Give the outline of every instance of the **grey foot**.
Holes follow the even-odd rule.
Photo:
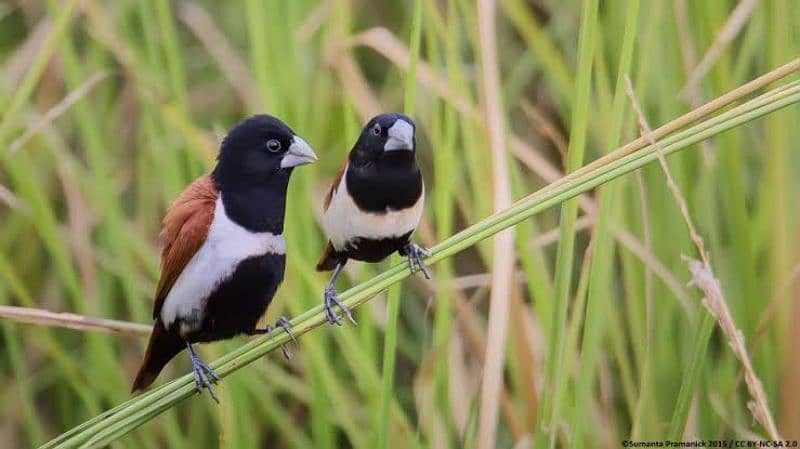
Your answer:
[[[338,307],[351,323],[357,324],[348,308],[338,300],[338,296],[334,288],[326,288],[324,294],[324,308],[327,319],[330,324],[342,325],[342,321],[334,309],[334,307]]]
[[[220,403],[215,393],[215,391],[212,385],[216,383],[219,379],[218,375],[194,353],[191,353],[191,359],[195,384],[195,388],[197,389],[198,393],[202,393],[202,389],[207,389],[213,400],[218,403]]]
[[[295,344],[297,341],[294,335],[291,331],[292,326],[289,320],[284,316],[279,317],[274,326],[269,325],[267,326],[268,332],[273,332],[271,331],[278,327],[282,328]],[[281,344],[281,349],[285,358],[288,360],[292,359],[293,355],[287,344]]]
[[[427,280],[431,280],[431,273],[425,264],[423,259],[429,257],[431,254],[430,250],[424,248],[410,242],[404,249],[406,254],[410,270],[412,274],[421,271]]]

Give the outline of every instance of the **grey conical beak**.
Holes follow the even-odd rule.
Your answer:
[[[405,150],[409,151],[413,150],[414,128],[411,124],[404,120],[399,119],[388,129],[388,138],[384,147],[384,151],[390,151]]]
[[[318,159],[316,155],[308,143],[299,136],[295,135],[289,149],[285,154],[281,162],[281,168],[289,168],[312,163]]]

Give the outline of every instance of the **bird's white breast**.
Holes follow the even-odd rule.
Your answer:
[[[360,238],[367,239],[380,239],[398,237],[415,230],[420,220],[424,205],[424,185],[420,197],[413,206],[400,210],[387,209],[384,213],[377,213],[365,212],[359,209],[348,192],[346,182],[347,173],[345,172],[331,198],[328,208],[323,215],[322,221],[323,227],[333,246],[337,251],[343,249],[348,243]]]
[[[267,232],[251,232],[231,220],[226,214],[221,195],[216,202],[214,216],[205,242],[188,263],[173,285],[165,300],[160,313],[161,320],[167,328],[178,318],[185,318],[187,323],[182,323],[181,333],[191,332],[195,326],[200,324],[206,300],[218,285],[232,275],[238,264],[245,259],[266,254],[285,254],[286,250],[284,237]]]

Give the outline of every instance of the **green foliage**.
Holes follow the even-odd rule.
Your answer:
[[[690,70],[714,42],[737,2],[650,1],[498,2],[498,56],[510,139],[512,186],[518,203],[492,217],[491,162],[474,69],[478,44],[475,3],[465,0],[398,2],[315,1],[169,2],[164,0],[54,1],[0,4],[0,29],[23,29],[23,34],[0,33],[0,268],[0,303],[147,323],[158,270],[157,233],[162,212],[183,186],[212,165],[219,134],[246,114],[265,111],[282,117],[317,150],[321,162],[297,171],[290,186],[286,233],[289,255],[286,279],[268,316],[291,315],[300,341],[291,363],[269,353],[288,338],[284,334],[217,343],[200,348],[225,378],[218,388],[222,405],[193,394],[187,363],[180,356],[153,389],[131,399],[126,392],[146,342],[138,336],[91,333],[3,321],[0,344],[0,440],[16,447],[204,448],[473,447],[486,334],[485,273],[492,271],[489,237],[515,225],[520,284],[513,292],[497,447],[511,447],[526,435],[536,434],[536,447],[618,447],[621,440],[692,436],[703,438],[745,438],[765,431],[753,421],[740,367],[700,303],[700,295],[685,285],[690,275],[680,255],[695,253],[659,168],[653,166],[656,148],[611,152],[639,134],[622,82],[629,74],[651,124],[664,123],[800,54],[800,12],[787,0],[759,2],[733,41],[725,45],[695,90],[683,90]],[[791,318],[799,310],[789,277],[797,262],[797,195],[800,85],[796,81],[672,132],[660,142],[704,240],[738,326],[742,329],[780,431],[788,438],[800,438],[800,384],[785,372],[798,364]],[[410,277],[405,264],[354,265],[341,282],[344,301],[357,308],[358,326],[324,327],[320,306],[325,276],[312,271],[324,241],[315,218],[322,194],[373,108],[412,111],[421,133],[419,154],[427,182],[426,220],[415,239],[432,249],[433,282]],[[16,140],[69,93],[78,95],[26,141]],[[358,34],[379,25],[393,34]],[[105,71],[111,74],[85,89],[87,80]]]

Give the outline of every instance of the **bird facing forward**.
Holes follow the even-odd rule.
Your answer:
[[[272,328],[258,329],[257,322],[264,314],[284,276],[286,252],[283,234],[287,188],[293,168],[317,160],[310,146],[279,119],[266,115],[257,115],[240,122],[227,134],[221,145],[216,166],[212,172],[198,178],[184,190],[169,208],[163,222],[162,233],[161,275],[157,288],[153,315],[155,322],[143,362],[132,386],[134,392],[148,387],[172,358],[185,348],[189,351],[197,390],[207,389],[216,401],[212,385],[219,377],[199,358],[192,344],[227,339],[240,334],[254,335],[268,332]],[[288,322],[282,318],[278,324],[288,331]]]
[[[324,292],[324,307],[329,324],[342,324],[333,307],[338,306],[349,320],[355,323],[349,310],[338,300],[334,285],[348,258],[369,262],[379,262],[396,251],[407,258],[412,273],[421,270],[429,280],[430,274],[423,261],[430,252],[410,242],[410,238],[421,218],[424,202],[424,185],[421,173],[415,159],[415,123],[408,117],[399,113],[387,113],[376,116],[367,123],[334,181],[325,199],[322,224],[329,240],[316,266],[317,271],[335,270]]]

